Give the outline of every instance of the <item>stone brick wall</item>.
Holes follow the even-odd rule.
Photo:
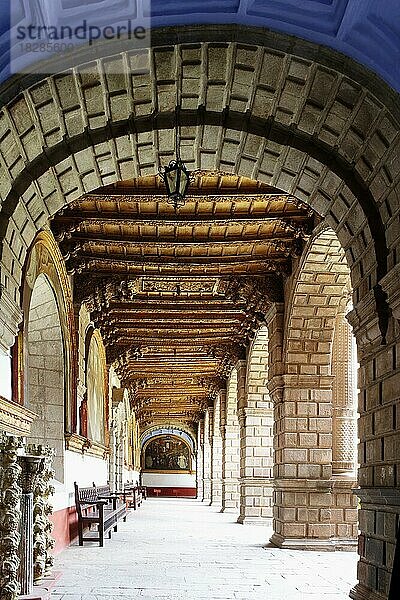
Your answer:
[[[386,345],[381,345],[374,335],[374,320],[366,329],[365,322],[361,328],[355,309],[350,315],[355,331],[358,344],[360,369],[359,374],[359,444],[358,459],[360,464],[358,476],[360,488],[357,492],[361,503],[361,509],[359,513],[360,529],[359,547],[360,561],[358,568],[359,583],[351,593],[351,597],[357,600],[368,594],[371,600],[382,600],[388,597],[391,573],[393,564],[394,547],[400,519],[399,470],[400,429],[399,360],[399,323],[395,318],[390,318]]]
[[[275,425],[275,462],[274,543],[281,546],[296,547],[319,547],[328,546],[341,547],[353,544],[357,533],[356,498],[351,491],[355,484],[354,470],[336,479],[332,479],[333,447],[339,447],[333,439],[333,401],[332,388],[336,376],[336,391],[343,390],[347,398],[340,398],[341,403],[351,403],[347,381],[347,373],[342,370],[332,374],[332,347],[337,316],[350,292],[349,272],[343,250],[332,230],[321,230],[309,243],[286,289],[284,336],[282,340],[283,358],[280,375],[273,377],[270,389],[274,399]],[[354,420],[355,407],[354,403],[349,409]],[[354,437],[345,441],[352,447],[355,442]],[[279,346],[279,335],[276,342]],[[340,403],[336,397],[338,408]]]
[[[210,504],[220,506],[222,506],[222,440],[220,428],[221,426],[221,394],[217,394],[214,403],[211,443],[211,494]]]
[[[226,400],[224,421],[221,425],[222,449],[222,511],[237,511],[239,507],[239,487],[240,465],[240,444],[239,425],[237,413],[237,372],[236,368],[232,368],[227,384]]]
[[[273,410],[267,385],[268,381],[268,331],[267,327],[262,327],[257,333],[249,350],[247,361],[238,367],[238,413],[240,428],[240,509],[239,522],[255,520],[261,518],[272,519],[273,427]]]
[[[26,404],[37,416],[32,425],[31,434],[29,438],[29,443],[46,444],[55,449],[55,457],[53,463],[57,478],[60,482],[64,482],[64,351],[62,333],[59,313],[54,293],[45,275],[38,275],[32,292],[27,327],[27,357]]]

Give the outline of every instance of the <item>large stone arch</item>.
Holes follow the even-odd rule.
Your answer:
[[[60,319],[55,295],[47,277],[40,273],[35,281],[32,291],[26,327],[26,353],[25,388],[26,406],[36,414],[29,437],[30,441],[36,444],[48,444],[55,450],[54,466],[56,479],[62,483],[64,479],[65,384],[64,345]]]
[[[37,230],[59,209],[84,193],[119,180],[154,172],[171,157],[175,108],[179,106],[182,129],[182,156],[191,169],[208,169],[234,172],[270,183],[302,199],[323,216],[335,231],[346,253],[351,270],[356,303],[369,293],[377,301],[381,332],[386,333],[385,299],[377,284],[396,260],[396,241],[391,224],[398,208],[394,206],[397,166],[398,115],[360,83],[314,61],[280,50],[234,42],[153,47],[149,55],[127,55],[133,77],[89,74],[85,67],[38,82],[5,105],[0,114],[0,144],[3,252],[2,257],[2,282],[7,291],[4,295],[18,304],[21,269],[27,249]]]
[[[350,271],[347,263],[345,253],[335,233],[329,228],[325,228],[313,236],[303,254],[303,258],[293,276],[293,286],[288,289],[286,302],[289,309],[286,314],[284,351],[288,373],[298,375],[331,376],[331,349],[334,332],[336,315],[340,306],[347,303],[351,296]]]

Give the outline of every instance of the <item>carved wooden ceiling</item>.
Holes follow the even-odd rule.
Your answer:
[[[94,322],[101,330],[106,347],[108,361],[114,363],[124,385],[130,389],[132,402],[137,408],[140,421],[144,425],[176,420],[195,422],[221,385],[235,360],[242,355],[271,304],[282,299],[284,278],[290,273],[292,260],[299,253],[319,218],[310,208],[295,198],[265,184],[228,174],[198,172],[191,185],[185,206],[176,211],[166,201],[164,188],[159,176],[148,176],[103,188],[72,203],[52,220],[52,229],[64,256],[68,271],[74,275],[74,298],[77,303],[86,302]]]

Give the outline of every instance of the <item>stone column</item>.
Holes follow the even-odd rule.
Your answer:
[[[222,503],[222,440],[220,432],[221,400],[221,394],[218,393],[215,400],[214,405],[212,429],[211,452],[211,496],[210,505],[216,505],[221,507]]]
[[[282,375],[283,392],[281,398],[276,394],[274,407],[275,411],[276,442],[275,449],[275,484],[274,533],[270,541],[280,547],[311,549],[329,547],[333,533],[332,514],[333,503],[332,486],[332,376],[294,375]]]
[[[346,476],[355,479],[356,418],[356,400],[355,396],[356,380],[355,368],[352,349],[353,341],[351,328],[343,313],[338,313],[335,322],[335,330],[332,350],[333,398],[333,458],[332,467],[333,475]]]
[[[19,557],[21,510],[22,489],[18,483],[22,470],[17,461],[17,453],[22,444],[21,438],[0,434],[0,459],[1,463],[0,474],[0,600],[16,600],[20,594],[21,588],[19,577],[20,558]]]
[[[225,408],[223,420],[221,420],[222,456],[222,507],[221,512],[237,512],[239,505],[240,448],[240,439],[239,424],[237,416],[237,370],[233,368],[227,384],[227,390],[225,393]]]
[[[213,409],[209,406],[205,414],[204,423],[204,432],[203,455],[203,490],[202,501],[207,502],[211,502],[211,434],[210,430],[212,426],[213,417],[212,417]]]
[[[201,419],[198,424],[197,439],[197,445],[196,468],[196,474],[197,496],[198,500],[203,498],[203,454],[204,432],[204,419]]]
[[[238,392],[238,414],[240,429],[240,511],[238,522],[243,523],[270,524],[272,517],[272,502],[273,490],[272,469],[273,465],[272,452],[272,438],[273,418],[272,403],[264,398],[269,396],[266,389],[257,391],[249,390],[246,382],[247,370],[247,362],[243,360],[237,362]]]
[[[274,403],[274,450],[275,462],[274,471],[275,481],[274,504],[274,533],[270,541],[280,547],[312,549],[337,549],[354,546],[354,534],[356,518],[356,501],[351,489],[354,483],[350,478],[346,481],[332,477],[333,411],[332,403],[334,378],[330,373],[331,355],[329,351],[330,331],[321,331],[315,340],[306,340],[306,347],[318,357],[318,361],[306,363],[298,347],[303,347],[299,339],[288,339],[285,357],[291,356],[288,364],[283,364],[283,334],[284,324],[282,307],[278,307],[268,317],[271,356],[269,389]]]
[[[270,541],[279,547],[309,549],[340,549],[354,546],[354,537],[356,529],[356,499],[352,491],[354,480],[332,477],[332,388],[333,378],[329,375],[287,375],[282,375],[283,391],[282,399],[275,402],[275,417],[276,435],[275,458],[274,533]]]
[[[22,595],[27,595],[31,594],[33,590],[34,572],[34,557],[33,553],[34,531],[33,527],[34,523],[34,513],[33,494],[35,487],[37,478],[44,468],[44,457],[27,455],[17,457],[22,470],[21,477],[22,492],[21,505],[21,527],[20,531],[21,535],[20,554],[21,559],[20,572],[20,582]],[[45,553],[45,542],[43,542],[43,550]]]
[[[49,575],[52,569],[54,562],[53,554],[52,552],[55,545],[55,541],[51,535],[52,531],[53,525],[49,517],[53,511],[50,499],[55,490],[53,485],[53,481],[55,473],[52,467],[52,463],[54,455],[54,449],[47,446],[31,444],[26,447],[26,452],[30,455],[42,457],[44,461],[43,470],[38,474],[34,488],[34,534],[33,545],[34,567],[34,584],[38,583],[42,578]]]

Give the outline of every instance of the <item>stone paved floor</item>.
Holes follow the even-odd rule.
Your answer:
[[[263,527],[235,524],[233,514],[224,514],[195,500],[149,499],[122,524],[111,540],[106,540],[104,549],[88,543],[85,547],[71,546],[56,559],[56,569],[64,572],[50,600],[126,600],[130,599],[179,600],[319,600],[347,600],[350,588],[355,584],[356,570],[356,554],[352,552],[328,552],[324,553],[282,550],[265,547],[270,532]]]

